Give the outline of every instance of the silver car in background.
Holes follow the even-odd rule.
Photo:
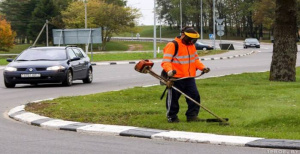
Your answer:
[[[243,44],[243,45],[245,49],[249,47],[261,48],[260,47],[260,42],[255,38],[246,38]]]

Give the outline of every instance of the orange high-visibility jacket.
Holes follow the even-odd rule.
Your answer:
[[[176,78],[191,77],[195,77],[196,75],[196,71],[197,69],[202,70],[205,68],[205,65],[200,62],[195,46],[196,45],[186,45],[182,43],[181,39],[177,38],[175,38],[175,42],[176,40],[178,44],[178,52],[173,58],[173,56],[175,52],[175,45],[173,42],[169,42],[164,49],[163,61],[162,61],[161,65],[163,69],[167,72],[172,70],[176,70],[176,74],[173,76]]]

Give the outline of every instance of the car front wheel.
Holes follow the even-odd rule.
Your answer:
[[[65,86],[71,86],[72,84],[73,77],[72,72],[73,71],[69,70],[68,69],[66,77],[64,81],[61,83]]]
[[[84,80],[83,78],[83,83],[92,83],[93,79],[93,73],[91,68],[89,68],[87,76]]]
[[[4,80],[5,87],[8,88],[14,88],[16,84],[15,83],[11,83],[7,82]]]

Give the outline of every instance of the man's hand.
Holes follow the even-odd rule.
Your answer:
[[[169,77],[173,77],[176,73],[176,70],[170,70],[172,71],[168,71],[168,73],[167,73]]]
[[[210,72],[210,68],[207,67],[202,70],[205,74],[206,73]]]

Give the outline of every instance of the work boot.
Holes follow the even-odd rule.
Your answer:
[[[168,116],[168,119],[167,119],[169,123],[178,123],[179,121],[178,117],[174,118],[169,118]]]
[[[194,117],[187,117],[187,122],[205,122],[206,120],[205,119],[201,119],[196,116],[192,116]]]

